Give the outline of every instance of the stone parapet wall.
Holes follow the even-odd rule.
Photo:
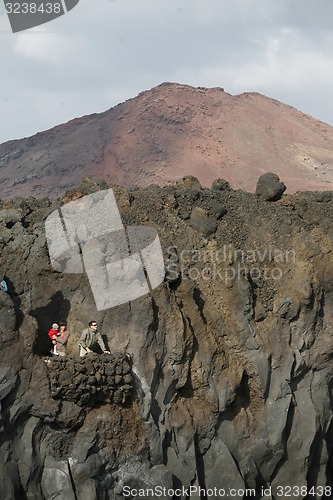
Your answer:
[[[47,361],[51,392],[53,398],[74,402],[80,406],[86,406],[91,407],[105,403],[109,403],[124,404],[129,398],[132,390],[133,378],[130,372],[130,358],[125,354],[119,353],[98,355],[94,353],[90,353],[83,358],[65,357],[54,357]]]

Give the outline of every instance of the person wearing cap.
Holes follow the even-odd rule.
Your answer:
[[[54,347],[51,350],[51,354],[58,355],[57,349],[56,346],[56,340],[59,335],[59,326],[57,323],[53,323],[51,328],[48,333],[48,336],[52,343]]]
[[[110,351],[106,350],[106,348],[101,334],[98,330],[98,326],[96,321],[89,321],[89,327],[83,330],[79,343],[80,351],[80,357],[84,356],[88,353],[93,352],[96,344],[98,344],[101,349],[104,353],[110,354]]]

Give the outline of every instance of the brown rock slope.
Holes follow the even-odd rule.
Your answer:
[[[218,88],[207,89],[169,83],[165,83],[119,105],[106,112],[83,117],[28,138],[0,144],[0,197],[33,195],[37,197],[61,195],[68,188],[74,186],[86,175],[102,179],[111,184],[146,186],[151,183],[165,185],[185,175],[196,175],[204,186],[209,186],[214,178],[221,177],[227,179],[233,187],[254,192],[256,180],[263,172],[272,171],[278,174],[286,184],[290,193],[299,190],[320,190],[333,189],[333,128],[282,103],[256,93],[246,93],[233,96]]]
[[[0,500],[24,499],[91,500],[134,498],[189,498],[185,493],[140,494],[133,491],[155,488],[203,488],[212,500],[224,498],[263,498],[263,490],[272,487],[272,494],[264,498],[287,498],[291,487],[302,488],[302,494],[292,490],[294,498],[331,498],[333,483],[333,363],[333,238],[333,192],[285,195],[280,201],[269,203],[248,192],[230,190],[224,182],[214,182],[214,190],[203,189],[193,178],[171,186],[129,190],[120,187],[113,190],[125,225],[149,225],[158,231],[165,256],[166,278],[152,293],[127,304],[97,312],[86,275],[56,273],[50,266],[44,231],[44,219],[65,200],[15,200],[0,204],[0,269],[5,269],[10,294],[0,292]],[[96,319],[112,351],[132,354],[131,367],[120,357],[89,355],[83,366],[77,358],[77,341],[89,319]],[[52,321],[67,319],[70,336],[68,351],[72,358],[46,364],[41,355],[48,353],[47,331]],[[124,405],[118,390],[134,383]],[[196,490],[192,490],[193,499],[206,497]]]

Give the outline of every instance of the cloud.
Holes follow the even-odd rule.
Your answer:
[[[200,86],[220,86],[232,94],[248,91],[256,91],[294,106],[301,110],[333,124],[333,116],[327,103],[333,99],[331,21],[333,13],[333,1],[321,0],[320,7],[311,0],[191,0],[80,0],[79,4],[69,13],[42,27],[15,35],[8,33],[9,25],[5,16],[0,16],[0,46],[1,79],[0,84],[0,113],[7,118],[0,123],[0,141],[34,133],[81,115],[105,110],[116,104],[164,81],[174,81]]]
[[[28,31],[20,33],[15,37],[14,46],[14,52],[19,55],[35,61],[41,63],[51,66],[59,66],[65,63],[68,58],[74,51],[73,43],[69,36],[62,33],[50,32],[44,27],[39,27]]]

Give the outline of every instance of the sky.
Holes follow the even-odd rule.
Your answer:
[[[65,15],[39,27],[13,34],[8,20],[3,2],[0,2],[0,142],[29,136],[80,116],[104,111],[165,81],[207,87],[222,87],[227,93],[257,92],[278,100],[333,126],[333,0],[80,0],[77,6]]]

